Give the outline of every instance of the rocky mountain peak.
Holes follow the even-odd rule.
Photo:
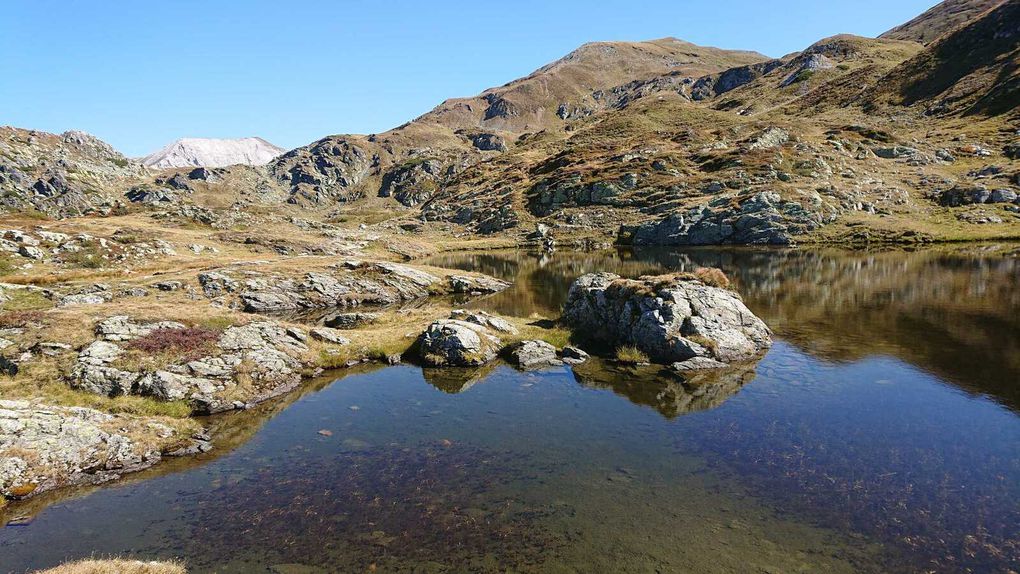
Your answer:
[[[264,165],[285,152],[286,150],[258,137],[230,139],[198,138],[181,138],[142,159],[144,166],[161,169],[188,167],[224,167],[232,165]]]

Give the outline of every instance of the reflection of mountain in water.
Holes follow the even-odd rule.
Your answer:
[[[433,261],[449,266],[476,270],[515,281],[509,290],[470,304],[519,317],[535,313],[556,317],[572,280],[589,271],[610,271],[629,276],[708,266],[719,267],[730,276],[752,310],[768,323],[778,336],[821,358],[840,361],[855,360],[874,354],[891,355],[937,375],[970,392],[990,395],[1014,410],[1020,410],[1020,286],[1020,249],[1016,246],[937,247],[915,251],[849,252],[840,250],[707,248],[679,250],[648,249],[633,251],[582,253],[561,252],[543,257],[522,252],[443,255]]]
[[[673,418],[687,413],[711,409],[719,406],[755,377],[755,364],[734,365],[730,368],[704,371],[682,376],[657,366],[641,367],[630,367],[608,363],[594,359],[573,368],[575,378],[582,386],[599,389],[606,389],[625,397],[633,403],[652,407],[666,418]]]

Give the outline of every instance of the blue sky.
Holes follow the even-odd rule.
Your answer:
[[[926,10],[937,0],[715,0],[631,0],[623,2],[562,1],[446,2],[382,1],[231,1],[223,0],[103,1],[5,0],[0,11],[0,124],[58,132],[74,128],[93,132],[130,156],[144,155],[179,137],[235,137],[258,135],[289,149],[333,133],[371,133],[384,131],[425,112],[446,98],[470,95],[517,78],[591,40],[640,40],[673,36],[703,45],[755,50],[774,57],[798,50],[826,36],[844,32],[872,37]]]

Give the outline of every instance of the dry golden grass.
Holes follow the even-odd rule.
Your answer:
[[[622,346],[617,349],[615,355],[617,361],[628,364],[639,364],[649,362],[649,357],[643,352],[635,346]]]
[[[186,568],[179,562],[154,561],[148,562],[133,560],[110,558],[112,559],[91,559],[71,562],[49,569],[37,571],[37,574],[186,574]]]

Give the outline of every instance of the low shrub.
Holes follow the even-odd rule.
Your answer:
[[[197,358],[206,352],[218,339],[221,331],[200,327],[187,327],[176,329],[156,329],[148,334],[133,340],[126,346],[130,349],[153,355],[158,354],[174,354],[186,359]]]

